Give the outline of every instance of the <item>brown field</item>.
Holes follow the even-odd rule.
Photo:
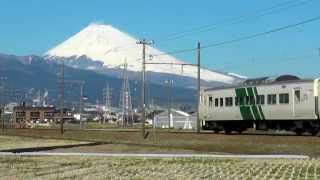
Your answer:
[[[58,130],[23,129],[7,129],[6,134],[11,135],[26,136],[53,139],[60,139],[86,141],[103,142],[113,144],[132,145],[144,147],[157,147],[161,149],[173,149],[183,151],[191,151],[199,153],[212,153],[217,152],[243,154],[285,154],[308,155],[314,157],[320,157],[320,137],[304,136],[286,136],[282,135],[277,136],[271,135],[229,135],[205,133],[200,134],[188,133],[176,133],[163,131],[154,133],[150,132],[147,139],[142,139],[140,132],[132,131],[87,131],[67,130],[62,136]],[[105,148],[107,149],[110,147],[101,147],[101,149]]]
[[[18,156],[0,157],[0,179],[44,179],[48,180],[53,179],[138,179],[213,179],[289,179],[320,179],[320,160],[274,160],[252,159],[225,159],[191,158],[167,158],[163,159],[151,158],[134,158],[78,157],[74,156],[70,157],[56,157],[52,156],[30,157],[22,157]]]
[[[60,139],[62,140],[56,139],[45,139],[33,138],[17,136],[1,136],[0,134],[0,150],[5,150],[19,148],[31,148],[38,147],[57,146],[72,145],[81,144],[88,143],[86,142],[74,141],[70,140],[66,140]]]

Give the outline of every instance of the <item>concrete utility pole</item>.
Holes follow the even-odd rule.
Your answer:
[[[143,64],[154,65],[169,65],[173,66],[174,65],[181,66],[183,72],[183,67],[186,66],[193,66],[197,67],[197,113],[196,132],[199,133],[200,133],[201,126],[200,121],[200,88],[201,82],[200,69],[201,65],[200,63],[201,59],[200,54],[201,47],[200,42],[198,42],[197,47],[197,63],[191,63],[193,64],[185,63],[156,63],[151,62],[147,63],[143,63]]]
[[[3,114],[4,114],[5,104],[1,102],[2,100],[3,95],[5,92],[5,88],[4,81],[8,79],[5,77],[0,77],[0,83],[1,81],[0,88],[1,86],[0,99],[0,119],[2,123],[2,133],[6,132],[5,131],[5,120]]]
[[[60,131],[62,135],[64,132],[64,60],[62,60],[61,64],[60,81],[60,119],[61,117],[60,121],[61,124]]]
[[[149,45],[153,43],[144,39],[142,40],[138,41],[137,44],[142,44],[142,69],[141,86],[141,98],[142,118],[142,122],[141,131],[143,139],[145,136],[145,123],[146,119],[145,114],[145,63],[145,58],[146,54],[145,53],[146,49],[146,45]]]
[[[80,90],[80,94],[79,105],[78,104],[79,108],[79,111],[78,111],[80,115],[80,129],[82,129],[82,118],[84,106],[84,100],[88,99],[83,95],[83,88],[85,84],[85,81],[77,80],[65,80],[63,81],[64,87],[66,84],[70,84],[72,85],[74,84],[79,86]]]
[[[201,126],[200,123],[200,85],[201,81],[200,72],[200,62],[201,56],[200,52],[201,48],[200,42],[198,42],[197,47],[197,66],[198,64],[197,70],[198,68],[197,75],[197,133],[200,133]]]
[[[79,105],[80,119],[79,117],[80,121],[80,129],[84,128],[82,126],[82,121],[83,107],[83,84],[80,84],[80,105],[79,103],[80,107]]]
[[[170,129],[171,114],[172,104],[172,92],[173,84],[173,80],[166,80],[168,91],[168,128]]]

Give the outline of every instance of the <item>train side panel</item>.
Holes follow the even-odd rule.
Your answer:
[[[202,92],[200,107],[200,116],[204,121],[204,127],[216,131],[223,130],[228,133],[234,130],[241,132],[248,128],[254,127],[258,129],[282,129],[295,131],[298,135],[304,132],[309,132],[313,134],[320,130],[319,115],[317,115],[317,111],[319,111],[319,103],[316,97],[319,90],[319,85],[313,82],[320,82],[315,80],[315,81],[284,82],[269,84],[263,84],[255,86],[245,86],[230,88],[213,89]]]

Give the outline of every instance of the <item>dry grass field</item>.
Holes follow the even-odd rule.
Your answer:
[[[0,134],[0,150],[5,150],[19,148],[29,148],[40,147],[55,146],[72,145],[85,143],[87,142],[71,141],[73,140],[51,139],[35,138],[16,136],[1,136]]]
[[[207,153],[218,152],[242,154],[285,154],[308,155],[312,157],[320,157],[320,138],[318,137],[307,136],[261,135],[229,135],[206,133],[199,134],[187,133],[158,132],[155,134],[150,132],[147,139],[142,139],[140,132],[130,131],[82,131],[68,130],[62,135],[56,130],[23,129],[9,129],[6,133],[10,135],[37,137],[53,139],[60,139],[86,141],[104,142],[112,144],[120,144],[140,146],[149,146],[163,148],[176,149],[184,151],[192,151],[200,153],[204,152]]]
[[[0,157],[0,179],[79,179],[191,179],[260,179],[311,179],[316,180],[320,178],[320,160],[264,160],[242,159],[229,159],[179,158],[156,159],[152,158],[118,158],[70,157],[22,157],[17,156],[5,157]]]
[[[277,159],[261,159],[199,158],[134,158],[63,156],[18,156],[0,156],[0,179],[119,179],[233,179],[320,179],[320,160],[316,158],[301,160]],[[66,145],[95,141],[108,143],[94,146],[84,146],[52,150],[48,152],[78,152],[151,153],[212,153],[216,152],[246,154],[304,154],[316,157],[320,156],[320,138],[307,136],[236,135],[208,134],[178,133],[159,132],[155,134],[150,133],[146,140],[141,138],[140,132],[128,131],[66,131],[63,136],[56,130],[46,130],[32,129],[14,130],[6,130],[7,135],[0,137],[0,150],[6,149]],[[9,134],[18,136],[7,136]]]

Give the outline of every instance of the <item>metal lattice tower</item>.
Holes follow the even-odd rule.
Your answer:
[[[111,107],[111,87],[110,89],[109,84],[107,84],[106,88],[103,89],[103,95],[105,103],[106,110],[109,111],[110,111]]]
[[[112,90],[109,86],[109,84],[107,84],[106,88],[103,89],[103,100],[105,103],[105,108],[103,122],[105,124],[107,119],[111,112],[112,103],[111,102]]]
[[[133,116],[132,103],[131,99],[129,83],[128,76],[127,66],[127,62],[124,63],[123,76],[123,85],[122,90],[120,96],[120,106],[122,109],[122,125],[125,126],[131,126],[133,123]]]

